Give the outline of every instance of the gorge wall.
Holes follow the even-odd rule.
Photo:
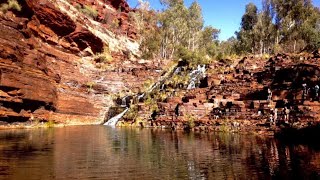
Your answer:
[[[139,54],[139,45],[135,40],[136,36],[135,29],[128,19],[128,14],[131,10],[125,0],[110,0],[106,1],[100,0],[26,0],[20,2],[21,12],[13,8],[0,13],[0,121],[5,123],[26,121],[30,119],[51,120],[68,124],[93,124],[102,122],[108,109],[113,103],[112,96],[118,93],[140,88],[145,80],[159,76],[152,62],[138,60]],[[81,10],[89,7],[94,9],[98,14],[94,17],[90,17]],[[111,61],[101,63],[97,57],[104,53],[109,53]],[[109,24],[115,20],[119,22],[117,28],[112,29]],[[5,0],[1,0],[1,4],[8,2]]]

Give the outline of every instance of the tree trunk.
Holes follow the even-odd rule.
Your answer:
[[[277,30],[276,37],[276,44],[279,44],[279,30]]]
[[[188,50],[192,49],[191,48],[191,30],[188,35]]]
[[[175,51],[175,47],[176,39],[177,39],[175,31],[173,31],[172,34],[172,51],[169,57],[171,59],[172,58]]]
[[[192,40],[192,51],[194,51],[195,47],[195,36],[194,38],[195,35],[193,33]]]
[[[165,33],[165,37],[164,41],[163,46],[162,58],[166,59],[167,57],[167,51],[168,37],[167,33]]]
[[[263,53],[263,42],[264,41],[260,40],[260,53],[261,57]]]

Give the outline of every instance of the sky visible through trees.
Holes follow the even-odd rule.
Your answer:
[[[139,36],[140,48],[145,58],[176,59],[185,59],[195,64],[206,63],[213,59],[219,59],[234,55],[255,54],[275,54],[283,52],[292,53],[298,53],[304,51],[313,51],[320,48],[320,8],[314,5],[311,0],[260,0],[261,6],[258,6],[254,3],[250,2],[243,7],[244,11],[239,17],[233,18],[241,20],[235,31],[227,40],[218,39],[225,28],[216,27],[205,22],[203,6],[197,1],[193,1],[189,6],[182,0],[159,0],[162,6],[161,10],[155,10],[150,7],[150,2],[146,0],[138,0],[138,4],[135,12],[130,12],[129,17],[132,22],[136,26]],[[212,17],[214,20],[220,18]]]
[[[263,6],[261,0],[203,0],[196,0],[201,5],[203,14],[204,22],[205,25],[210,25],[217,28],[221,30],[219,37],[220,40],[226,40],[232,36],[234,36],[235,31],[239,30],[240,25],[241,21],[241,16],[244,14],[246,5],[251,2],[255,4],[259,9]],[[160,0],[149,0],[150,6],[155,9],[160,10],[164,7],[160,4]],[[138,3],[138,0],[127,0],[127,1],[131,7],[136,7]],[[313,0],[313,4],[317,7],[320,7],[320,0]],[[186,7],[189,7],[194,0],[185,0]]]

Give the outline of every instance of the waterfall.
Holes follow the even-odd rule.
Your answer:
[[[182,70],[182,68],[180,67],[176,68],[175,66],[175,68],[167,72],[166,73],[166,74],[161,77],[160,80],[152,85],[143,93],[139,95],[140,94],[137,94],[133,97],[137,97],[138,100],[140,100],[150,93],[156,88],[158,87],[164,89],[165,85],[164,84],[165,80],[167,79],[174,74],[177,74],[181,72]],[[126,109],[124,111],[117,115],[113,117],[103,124],[104,125],[111,126],[115,127],[117,123],[124,115],[129,109],[130,107],[128,106],[127,99],[130,96],[126,96],[121,99],[121,107],[126,107]],[[204,69],[205,71],[205,66]]]
[[[157,87],[158,83],[155,83],[155,85],[154,83],[148,91],[149,94],[151,92]]]
[[[105,124],[104,122],[104,125],[111,126],[115,127],[117,123],[124,115],[129,109],[130,108],[126,108],[124,111],[108,120]]]
[[[126,96],[122,98],[121,108],[122,107],[127,107],[127,97],[129,96]]]
[[[174,72],[174,74],[177,74],[181,72],[182,68],[181,67],[177,67]]]
[[[138,100],[142,99],[145,95],[145,93],[142,94],[138,96]]]
[[[199,80],[204,77],[205,77],[205,74],[206,70],[205,65],[198,65],[197,69],[196,69],[191,72],[190,71],[189,77],[190,75],[190,82],[187,88],[189,91],[189,89],[193,89],[196,88],[196,85]]]
[[[161,91],[165,90],[165,84],[163,83],[160,88]]]
[[[193,79],[189,84],[187,88],[188,89],[192,89],[196,88],[195,81]]]

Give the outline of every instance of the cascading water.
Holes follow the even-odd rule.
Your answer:
[[[195,80],[192,79],[187,88],[188,89],[192,89],[196,88]]]
[[[117,115],[113,117],[105,123],[104,124],[104,125],[111,126],[115,127],[117,123],[124,115],[129,109],[130,108],[126,108],[124,111]]]
[[[151,92],[157,87],[160,86],[158,87],[164,88],[164,84],[163,84],[167,78],[173,74],[177,74],[181,72],[182,70],[182,68],[180,67],[176,68],[175,67],[173,71],[169,71],[163,78],[149,87],[147,91],[140,95],[136,95],[137,99],[139,100],[143,98],[144,98],[144,96]],[[124,111],[108,120],[107,122],[102,125],[112,126],[115,127],[117,123],[124,115],[129,109],[130,108],[127,103],[127,100],[128,96],[124,96],[126,97],[122,98],[121,107],[126,107],[126,109]],[[205,68],[204,66],[204,70],[205,72]]]
[[[198,64],[197,69],[196,69],[191,72],[190,71],[189,77],[190,75],[190,82],[187,88],[188,90],[196,88],[196,85],[199,80],[200,82],[200,79],[205,77],[205,74],[206,70],[205,65],[199,65]]]
[[[181,67],[177,67],[174,72],[174,74],[177,74],[181,72],[182,70],[182,68]]]
[[[141,99],[145,96],[145,93],[142,94],[137,96],[139,101]]]
[[[121,108],[122,107],[127,107],[127,97],[129,96],[126,96],[122,98]]]
[[[162,84],[160,88],[160,89],[162,92],[165,88],[165,84]]]
[[[156,83],[152,86],[151,87],[148,91],[149,94],[151,92],[157,87],[158,83]]]

